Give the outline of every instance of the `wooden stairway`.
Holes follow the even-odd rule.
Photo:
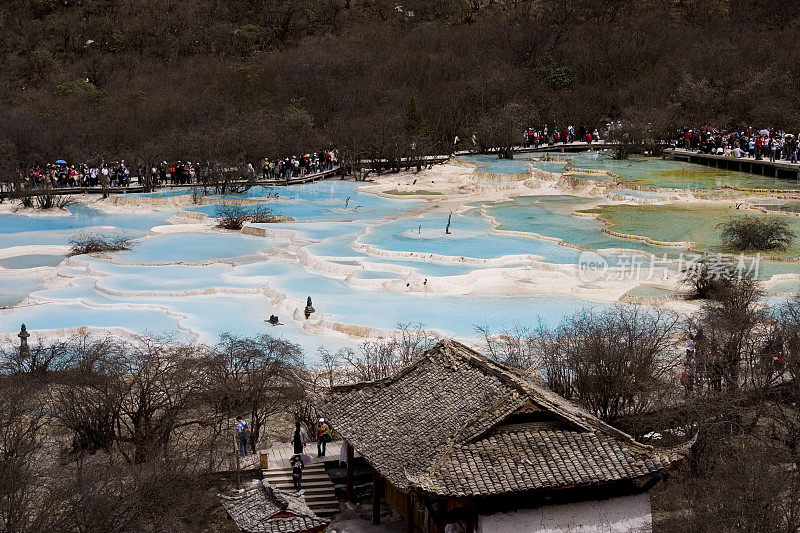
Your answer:
[[[311,463],[304,467],[301,487],[307,504],[318,516],[329,516],[340,512],[340,504],[335,495],[334,486],[324,467],[324,463]],[[275,464],[268,469],[262,471],[263,479],[273,487],[284,490],[293,491],[292,474],[291,468]]]

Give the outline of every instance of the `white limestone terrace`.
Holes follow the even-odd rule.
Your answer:
[[[337,180],[286,188],[255,188],[242,197],[196,199],[191,195],[117,197],[80,203],[50,216],[4,210],[0,217],[0,296],[0,331],[11,342],[23,321],[35,335],[63,335],[78,331],[168,336],[187,341],[214,342],[223,331],[246,335],[269,333],[299,343],[312,359],[318,346],[350,346],[364,338],[391,334],[399,323],[420,324],[445,334],[468,340],[474,338],[476,325],[498,330],[541,322],[554,324],[582,307],[610,305],[643,285],[668,293],[678,289],[676,276],[644,282],[622,276],[625,256],[653,257],[660,249],[626,239],[603,236],[601,222],[573,217],[570,197],[586,206],[620,203],[651,204],[693,200],[717,205],[732,200],[707,198],[694,190],[638,190],[602,172],[602,179],[581,179],[535,167],[537,161],[518,162],[517,172],[494,172],[484,163],[457,159],[422,172],[383,175],[370,182],[356,183]],[[240,233],[220,230],[214,225],[215,201],[267,206],[279,214],[294,217],[294,222],[246,225]],[[126,233],[137,240],[132,250],[95,256],[66,257],[70,237],[81,231]],[[583,253],[598,251],[608,268],[598,277],[586,280],[579,269]],[[496,219],[496,212],[513,208],[533,221],[512,230]],[[779,288],[800,276],[784,272],[768,282]],[[311,296],[318,311],[305,320],[303,310],[306,297]],[[663,305],[684,309],[694,304],[662,298]],[[285,325],[273,328],[264,320],[276,313]],[[525,204],[508,206],[509,199],[527,199]],[[558,226],[569,230],[558,236]]]

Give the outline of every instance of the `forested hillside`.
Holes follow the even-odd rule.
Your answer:
[[[194,158],[223,161],[253,160],[334,145],[349,154],[403,155],[413,147],[418,152],[445,152],[456,137],[487,147],[519,138],[523,126],[546,123],[597,125],[614,118],[667,129],[686,123],[728,124],[742,121],[768,127],[800,128],[800,3],[751,0],[95,0],[7,0],[0,5],[0,143],[5,171],[52,159],[124,158],[130,160]]]

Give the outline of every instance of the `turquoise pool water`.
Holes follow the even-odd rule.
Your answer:
[[[658,254],[674,254],[677,249],[654,246],[636,240],[617,238],[602,232],[603,224],[599,221],[591,218],[577,217],[570,214],[575,211],[588,208],[594,205],[590,200],[574,196],[542,196],[520,197],[511,200],[491,205],[487,210],[489,215],[495,219],[501,229],[532,232],[551,237],[556,237],[577,245],[592,249],[601,249],[620,248]]]
[[[84,206],[73,206],[68,217],[30,217],[12,214],[0,214],[0,249],[28,245],[65,245],[80,230],[105,233],[122,232],[138,239],[134,249],[111,254],[112,260],[81,256],[64,261],[62,250],[33,249],[29,253],[0,259],[0,307],[12,307],[30,295],[33,305],[0,310],[0,333],[14,333],[23,321],[33,330],[90,327],[119,327],[139,333],[168,336],[179,340],[213,342],[225,331],[246,336],[267,333],[298,343],[312,361],[319,345],[332,349],[357,346],[357,341],[334,335],[322,335],[299,319],[307,296],[312,296],[315,308],[330,321],[391,330],[401,323],[421,324],[445,335],[474,338],[476,325],[497,331],[518,325],[555,324],[583,307],[604,307],[576,296],[524,295],[495,296],[483,289],[479,295],[450,295],[411,291],[424,278],[445,278],[478,272],[471,279],[480,279],[482,269],[492,268],[491,276],[499,276],[502,269],[530,266],[531,260],[493,262],[491,268],[478,262],[459,262],[460,257],[491,260],[520,254],[558,265],[551,268],[569,273],[580,260],[581,250],[534,237],[496,233],[491,222],[481,216],[481,208],[498,222],[500,229],[555,237],[589,249],[626,248],[675,258],[683,251],[605,235],[600,221],[572,216],[571,212],[591,207],[603,200],[566,196],[529,196],[502,202],[476,202],[452,215],[450,234],[444,233],[450,210],[419,210],[425,201],[384,198],[356,191],[361,184],[334,180],[294,187],[256,187],[234,198],[271,196],[262,202],[279,214],[294,216],[296,222],[256,225],[279,231],[277,237],[253,237],[234,232],[178,233],[149,236],[150,227],[164,224],[177,210],[106,214]],[[657,159],[611,162],[605,153],[569,154],[559,161],[530,162],[523,153],[515,160],[500,160],[490,155],[472,158],[489,164],[482,172],[526,172],[530,164],[546,170],[562,170],[568,156],[574,159],[573,167],[608,168],[637,183],[687,186],[752,182],[752,177]],[[800,263],[762,261],[759,275],[763,279],[777,273],[800,272]],[[635,199],[659,197],[666,193],[639,191],[623,186],[613,193]],[[471,286],[463,279],[436,279],[436,285],[452,282],[456,293]],[[607,252],[602,254],[610,266],[621,266],[624,256]],[[160,191],[147,196],[164,197],[192,193],[189,189]],[[776,291],[796,292],[798,281],[776,283]],[[278,314],[285,326],[272,327],[264,321],[271,314]],[[191,206],[191,210],[214,215],[217,205]],[[19,270],[38,266],[56,267],[35,275]],[[649,295],[659,292],[641,285],[629,294]],[[541,276],[541,270],[515,270],[515,275]],[[403,278],[415,284],[406,288]],[[287,229],[298,238],[287,238]]]
[[[748,188],[800,189],[800,181],[782,179],[732,171],[683,162],[663,159],[659,157],[649,157],[635,156],[625,160],[614,160],[609,151],[570,153],[573,169],[577,172],[580,168],[609,170],[620,176],[623,180],[647,186],[684,189],[728,186]]]
[[[16,305],[26,298],[29,294],[44,287],[44,281],[36,276],[15,274],[14,276],[4,275],[0,275],[0,308],[9,307]],[[0,314],[0,324],[2,324],[2,314]]]
[[[399,272],[391,271],[375,270],[361,270],[357,272],[353,275],[357,278],[364,279],[386,280],[395,279],[400,279],[403,275]]]
[[[8,269],[24,269],[40,267],[52,267],[57,265],[66,257],[62,255],[38,254],[30,254],[26,255],[14,256],[0,259],[0,267]]]
[[[546,324],[557,324],[566,316],[586,307],[603,307],[577,298],[538,296],[513,297],[467,296],[451,296],[422,293],[379,292],[352,286],[340,280],[318,276],[301,269],[296,269],[274,280],[274,286],[296,300],[304,301],[307,296],[312,296],[315,309],[319,312],[330,314],[333,320],[392,330],[400,323],[420,324],[454,336],[469,337],[475,336],[475,326],[487,326],[494,330],[513,328],[516,324],[533,325],[540,321]],[[380,312],[376,312],[375,303],[380,304]]]
[[[221,259],[230,259],[243,258],[256,255],[262,250],[270,248],[275,242],[271,239],[244,235],[236,233],[178,233],[150,237],[136,241],[131,250],[111,253],[112,257],[122,263],[164,264],[180,262],[187,263],[201,263]]]
[[[402,219],[374,227],[360,240],[384,250],[403,252],[430,253],[454,257],[467,257],[479,259],[491,259],[509,255],[534,255],[550,262],[565,264],[577,263],[580,252],[548,241],[523,237],[500,235],[491,233],[491,223],[481,217],[477,209],[461,214],[452,214],[450,234],[446,235],[445,230],[449,214],[439,212],[426,214],[420,217]]]
[[[148,230],[154,226],[163,224],[174,214],[175,210],[162,210],[155,212],[130,214],[120,213],[109,214],[92,209],[81,204],[68,206],[70,214],[66,216],[31,216],[12,214],[0,214],[0,246],[3,246],[4,235],[22,232],[77,230],[100,226],[124,228],[130,230]]]
[[[242,207],[247,213],[259,208],[268,208],[275,214],[292,217],[305,221],[363,221],[375,220],[388,216],[393,213],[399,213],[425,203],[419,200],[407,200],[381,197],[356,191],[360,184],[352,182],[334,181],[326,181],[313,184],[278,188],[256,187],[240,195],[229,195],[225,197],[262,197],[269,194],[276,195],[257,204],[252,204]],[[212,217],[217,215],[218,205],[191,206],[188,210],[203,213]]]
[[[656,199],[664,197],[665,193],[654,191],[633,190],[629,189],[614,189],[611,193],[623,196],[627,196],[632,198],[643,199]]]

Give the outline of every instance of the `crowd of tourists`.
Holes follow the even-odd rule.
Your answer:
[[[601,141],[600,133],[596,127],[592,130],[584,125],[580,126],[576,129],[573,125],[569,125],[565,128],[554,127],[551,129],[546,125],[541,128],[528,128],[523,133],[523,143],[525,147],[531,147],[538,148],[539,146],[571,143],[576,141],[589,143]]]
[[[25,186],[34,187],[50,186],[55,187],[123,187],[143,183],[148,169],[139,165],[134,171],[123,161],[107,162],[103,161],[99,164],[76,163],[70,164],[62,159],[55,162],[32,168],[23,175]],[[297,156],[286,157],[279,159],[264,158],[260,163],[260,172],[250,163],[243,169],[246,179],[289,180],[336,168],[339,164],[338,150],[334,149]],[[149,168],[152,185],[192,185],[201,180],[203,175],[208,175],[213,163],[208,162],[200,164],[189,161],[177,161],[170,163],[164,161]]]
[[[774,161],[785,160],[796,164],[798,156],[798,136],[782,130],[770,129],[758,129],[746,126],[728,129],[714,128],[707,126],[697,128],[684,127],[677,131],[676,138],[673,143],[676,147],[708,154],[727,156],[738,158],[752,158],[756,160],[768,159]]]

